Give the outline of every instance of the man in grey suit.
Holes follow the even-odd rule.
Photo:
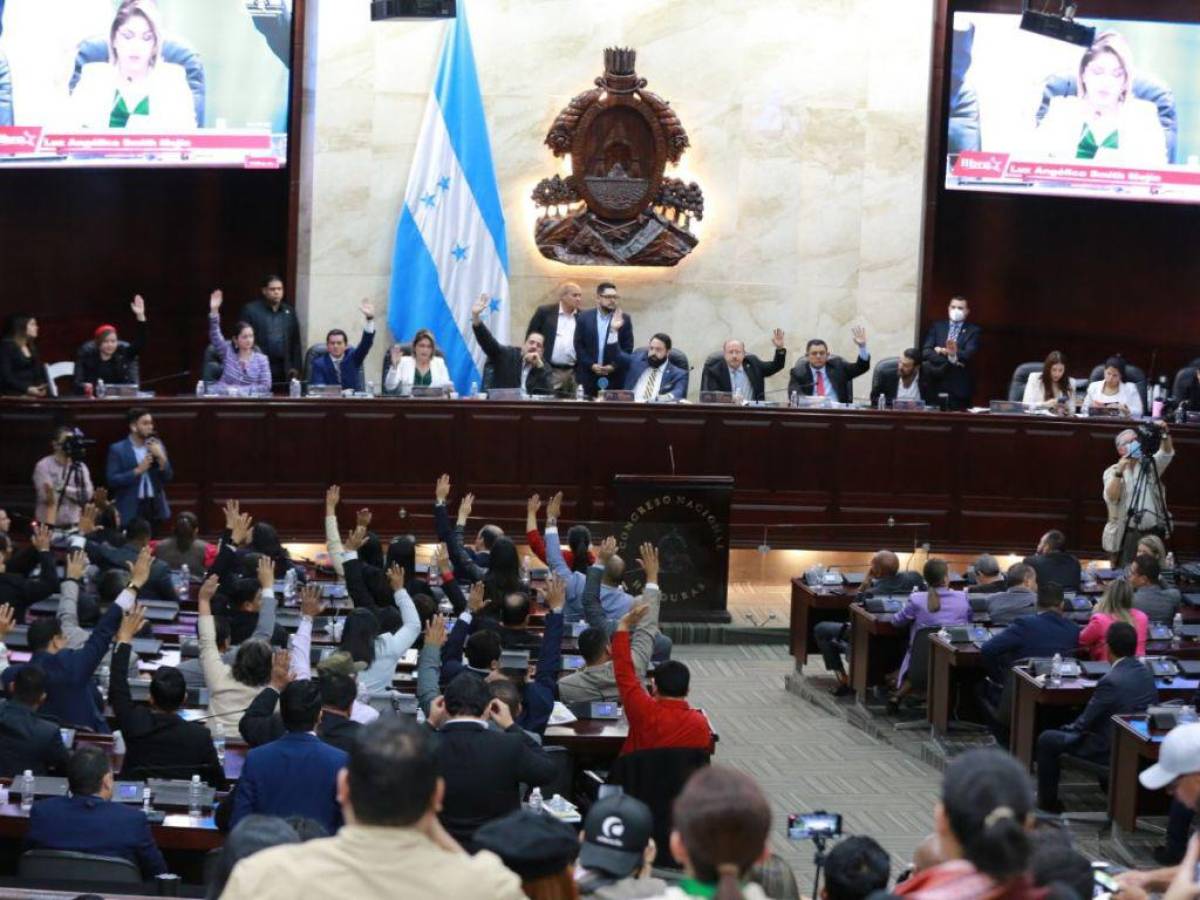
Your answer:
[[[1157,560],[1152,556],[1144,554],[1136,557],[1130,565],[1129,582],[1134,589],[1134,608],[1143,611],[1152,623],[1170,624],[1180,608],[1181,596],[1177,589],[1162,587],[1160,582],[1161,568]]]
[[[986,609],[989,615],[991,626],[1008,626],[1018,617],[1035,613],[1038,586],[1036,570],[1030,565],[1023,563],[1017,563],[1009,567],[1006,574],[1007,590],[1001,593],[985,594],[982,599],[986,599]]]

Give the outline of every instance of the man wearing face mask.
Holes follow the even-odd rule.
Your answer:
[[[631,318],[620,309],[620,295],[615,285],[605,281],[597,287],[597,307],[577,315],[574,336],[577,384],[582,385],[587,395],[593,397],[600,391],[624,385],[629,356],[633,351],[634,338]]]
[[[958,296],[951,299],[948,310],[948,319],[934,323],[927,334],[922,348],[923,360],[933,386],[934,394],[947,394],[949,409],[965,409],[970,406],[974,384],[973,359],[979,348],[981,331],[979,326],[966,322],[969,310],[966,298]]]
[[[661,397],[669,396],[681,401],[686,395],[689,380],[687,372],[669,361],[669,355],[672,345],[671,337],[664,333],[657,333],[650,340],[647,348],[635,350],[630,359],[623,389],[633,391],[635,402],[651,402]]]
[[[1165,507],[1165,485],[1161,494],[1154,482],[1150,482],[1137,498],[1136,520],[1130,520],[1130,511],[1141,462],[1145,455],[1136,431],[1127,429],[1118,434],[1115,440],[1119,460],[1105,470],[1103,477],[1103,494],[1107,509],[1107,522],[1102,533],[1102,547],[1109,554],[1114,565],[1124,566],[1134,558],[1138,541],[1146,534],[1161,534],[1169,522],[1169,515]],[[1160,423],[1163,434],[1160,447],[1153,455],[1154,465],[1160,478],[1174,457],[1173,442],[1166,423]]]
[[[477,341],[493,368],[493,374],[489,387],[496,389],[520,388],[527,395],[552,393],[550,371],[543,358],[544,337],[536,332],[529,332],[522,347],[504,346],[497,341],[481,318],[491,299],[483,293],[472,308],[472,328]]]

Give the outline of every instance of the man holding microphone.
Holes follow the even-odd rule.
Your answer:
[[[165,493],[165,484],[173,478],[173,471],[163,443],[156,435],[153,417],[146,408],[136,407],[129,410],[127,416],[130,434],[127,438],[111,445],[107,456],[106,473],[107,484],[122,523],[126,523],[137,517],[146,519],[154,530],[158,524],[169,520],[170,512]]]

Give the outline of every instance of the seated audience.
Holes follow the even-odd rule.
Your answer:
[[[473,835],[485,823],[518,809],[520,804],[519,785],[540,786],[549,784],[557,774],[557,766],[513,720],[507,705],[491,697],[486,682],[475,673],[463,671],[448,684],[442,697],[434,701],[430,722],[439,730],[436,754],[437,771],[446,784],[439,817],[449,834],[469,851],[474,851]],[[494,722],[500,731],[489,729],[489,722]]]
[[[993,555],[985,553],[979,556],[972,568],[973,582],[969,584],[967,589],[970,594],[979,594],[1000,593],[1007,590],[1007,580],[1001,573],[999,563]]]
[[[0,342],[0,395],[44,398],[48,394],[46,370],[37,352],[38,323],[35,317],[25,314],[16,314],[9,318],[9,332]]]
[[[450,475],[444,474],[438,480],[435,489],[434,519],[438,541],[446,546],[449,553],[452,545],[459,549],[450,555],[456,578],[467,583],[481,580],[491,563],[491,551],[496,541],[504,535],[503,529],[491,524],[481,526],[471,547],[463,547],[463,536],[474,498],[471,494],[466,495],[460,504],[457,525],[452,529],[445,504],[451,489]]]
[[[1084,711],[1073,721],[1062,728],[1042,731],[1038,736],[1036,748],[1038,795],[1038,808],[1055,814],[1062,811],[1058,791],[1061,755],[1066,754],[1107,765],[1111,754],[1112,719],[1114,715],[1143,712],[1157,700],[1154,674],[1136,657],[1136,635],[1132,626],[1124,622],[1114,622],[1108,629],[1105,639],[1112,668],[1100,680]]]
[[[688,372],[668,360],[672,345],[671,337],[664,333],[658,333],[652,336],[646,348],[636,350],[632,353],[625,376],[623,388],[634,393],[634,402],[652,402],[664,396],[680,400],[686,396],[689,378]]]
[[[893,708],[911,689],[905,681],[916,637],[922,629],[943,626],[968,624],[970,609],[965,593],[948,588],[948,568],[945,560],[930,558],[923,568],[923,576],[928,586],[928,591],[911,593],[901,610],[892,617],[896,626],[909,625],[908,647],[897,676],[898,691],[889,704]]]
[[[254,328],[242,320],[234,325],[234,340],[228,340],[221,334],[220,319],[220,309],[223,302],[223,292],[217,289],[210,297],[209,336],[210,345],[221,355],[222,374],[215,384],[224,387],[250,389],[256,392],[270,394],[272,386],[270,362],[267,356],[256,348]]]
[[[1037,571],[1031,566],[1021,563],[1017,563],[1009,567],[1006,576],[1008,589],[1004,592],[985,595],[987,613],[992,626],[1007,626],[1020,617],[1034,613],[1038,588]]]
[[[205,895],[208,900],[219,900],[223,893],[231,873],[237,864],[262,850],[281,845],[302,843],[301,837],[293,826],[286,820],[280,817],[254,814],[246,817],[227,835],[219,853],[216,868]]]
[[[260,521],[253,524],[250,535],[250,542],[242,559],[256,553],[266,556],[273,562],[275,579],[284,579],[289,570],[294,571],[298,581],[303,582],[307,580],[303,567],[291,559],[289,551],[281,542],[275,527],[266,522]]]
[[[583,572],[586,576],[587,566],[595,561],[595,555],[591,549],[591,533],[585,525],[574,525],[567,531],[567,547],[560,547],[560,551],[569,569],[573,572]],[[545,563],[547,554],[545,542],[537,524],[537,514],[541,504],[539,494],[533,494],[527,502],[526,541],[532,554],[540,561]]]
[[[82,543],[89,560],[103,571],[113,569],[125,571],[142,550],[150,547],[151,527],[148,521],[139,517],[129,521],[125,529],[125,542],[119,547],[85,538],[82,542],[78,537],[72,539],[72,546],[78,546]],[[161,560],[152,559],[149,577],[140,596],[144,598],[175,601],[179,599],[169,565]],[[86,514],[81,519],[81,534],[89,534],[82,529],[91,522]]]
[[[291,379],[302,377],[303,354],[300,335],[299,318],[293,305],[284,302],[285,288],[283,280],[278,275],[268,275],[260,285],[261,297],[248,302],[240,312],[239,319],[249,324],[254,330],[259,346],[270,362],[272,380],[276,384],[281,384]]]
[[[1045,359],[1042,371],[1032,373],[1027,380],[1022,400],[1027,407],[1045,409],[1055,409],[1064,405],[1070,409],[1074,410],[1074,385],[1072,380],[1067,374],[1067,362],[1065,357],[1060,351],[1052,351]]]
[[[894,405],[897,400],[903,401],[920,402],[931,405],[936,402],[925,368],[921,364],[921,353],[915,348],[910,348],[903,351],[894,372],[877,370],[878,383],[873,389],[869,399],[873,407],[878,405],[879,397],[883,396],[889,405]]]
[[[677,885],[673,885],[660,895],[664,900],[697,896],[708,896],[738,900],[767,900],[759,886],[746,880],[752,867],[767,854],[771,820],[771,808],[761,789],[750,775],[728,767],[714,765],[701,768],[691,776],[674,804],[670,851],[685,872],[685,879]]]
[[[138,865],[145,880],[167,872],[167,866],[153,838],[149,821],[139,807],[113,802],[114,781],[107,754],[103,749],[94,745],[83,745],[72,753],[67,769],[69,796],[47,798],[35,802],[30,813],[25,842],[26,848],[71,851],[125,859]]]
[[[588,810],[584,818],[577,865],[576,880],[581,897],[594,897],[598,900],[616,900],[620,897],[651,897],[663,892],[667,886],[662,880],[652,877],[652,870],[657,851],[653,837],[653,818],[650,808],[639,800],[622,792],[596,800]]]
[[[1038,828],[1029,870],[1036,886],[1049,888],[1054,887],[1074,891],[1074,895],[1082,900],[1090,900],[1096,889],[1096,876],[1090,859],[1072,846],[1070,835],[1052,828]],[[1047,900],[1060,896],[1066,897],[1071,895],[1049,893]]]
[[[1135,656],[1144,657],[1149,625],[1149,619],[1145,613],[1133,607],[1133,590],[1127,580],[1119,579],[1108,584],[1100,601],[1096,604],[1088,623],[1079,636],[1079,645],[1088,649],[1093,660],[1108,661],[1108,650],[1105,639],[1110,626],[1115,622],[1122,622],[1134,628],[1137,642]]]
[[[642,750],[665,748],[696,748],[712,752],[712,733],[705,713],[691,707],[686,699],[690,685],[690,671],[684,663],[672,660],[658,664],[652,673],[654,693],[648,694],[634,667],[631,648],[631,633],[650,609],[650,603],[638,602],[619,620],[612,642],[613,665],[621,701],[628,723],[628,735],[621,749],[622,755]]]
[[[508,868],[520,877],[525,894],[532,898],[550,897],[573,898],[579,896],[574,879],[573,864],[580,851],[578,835],[571,826],[543,813],[523,808],[485,824],[476,832],[475,843],[480,849],[496,853]]]
[[[747,354],[743,341],[736,339],[725,340],[722,350],[722,357],[706,364],[702,372],[701,391],[731,393],[742,402],[765,400],[765,379],[781,371],[786,365],[786,353],[784,332],[780,329],[775,329],[771,338],[775,348],[773,359],[769,363],[752,354]]]
[[[318,677],[315,681],[321,693],[321,717],[316,730],[317,737],[334,747],[347,751],[363,725],[378,718],[380,713],[356,699],[357,689],[356,674],[362,669],[345,652],[339,651],[329,655],[318,664]],[[298,672],[289,663],[289,654],[279,650],[273,657],[270,684],[262,690],[242,717],[238,727],[240,735],[252,748],[279,739],[286,731],[281,716],[276,713],[276,706],[285,688],[295,680],[308,680],[309,669]],[[294,647],[290,659],[293,664],[297,656]]]
[[[38,461],[34,468],[32,477],[34,490],[37,499],[34,516],[38,522],[60,528],[68,528],[78,524],[83,507],[92,499],[93,487],[90,472],[85,461],[74,463],[65,446],[77,434],[72,426],[60,425],[54,429],[51,444],[51,453]]]
[[[0,533],[0,603],[11,606],[21,617],[29,606],[52,595],[60,587],[55,560],[50,550],[52,535],[51,528],[41,525],[34,530],[31,542],[38,573],[36,577],[8,568],[14,557],[14,545],[11,537],[6,533]]]
[[[186,564],[192,574],[200,574],[207,566],[210,545],[198,536],[198,519],[193,513],[184,511],[176,515],[173,529],[170,536],[157,542],[154,549],[155,556],[166,564],[171,570],[179,570]]]
[[[976,749],[957,756],[946,766],[940,802],[934,808],[934,824],[941,860],[893,888],[893,895],[924,900],[939,898],[1004,898],[1008,900],[1038,900],[1042,891],[1033,887],[1028,871],[1033,845],[1027,829],[1033,809],[1033,797],[1027,774],[1015,757],[995,749]]]
[[[1089,383],[1084,404],[1086,409],[1117,408],[1126,418],[1141,418],[1144,413],[1144,406],[1136,384],[1124,381],[1125,361],[1119,357],[1111,357],[1104,363],[1103,380]]]
[[[865,900],[874,892],[886,889],[890,876],[890,860],[888,854],[873,838],[866,836],[849,836],[838,841],[827,854],[824,867],[825,881],[822,893],[822,900]]]
[[[501,346],[481,318],[482,313],[488,308],[489,298],[484,294],[473,306],[471,312],[473,334],[492,367],[492,377],[489,388],[500,389],[520,389],[528,395],[553,393],[550,371],[543,358],[544,338],[540,333],[530,332],[521,347]]]
[[[438,354],[432,331],[422,328],[417,331],[412,340],[410,355],[403,353],[400,345],[393,345],[389,354],[389,363],[384,379],[384,394],[410,396],[414,387],[454,387],[444,360]]]
[[[314,385],[334,385],[360,392],[365,389],[362,367],[373,344],[375,334],[374,305],[365,298],[360,304],[359,309],[364,318],[362,338],[358,346],[349,346],[347,333],[340,329],[329,330],[326,339],[326,355],[317,354],[312,360],[309,382]]]
[[[231,667],[236,657],[237,648],[232,646],[230,622],[227,616],[214,616],[213,620],[215,635],[216,648],[221,659],[226,664]],[[177,668],[183,677],[188,689],[206,687],[202,660],[198,654],[194,657],[182,658]]]
[[[231,826],[252,813],[283,816],[300,815],[312,818],[332,834],[342,825],[342,811],[338,802],[338,776],[349,760],[347,754],[323,741],[314,734],[321,716],[322,696],[316,684],[308,680],[291,682],[280,695],[280,707],[285,733],[278,739],[249,751],[234,794]]]
[[[470,633],[474,613],[469,609],[456,622],[442,649],[440,680],[443,685],[447,684],[463,671],[469,671],[485,678],[498,670],[502,647],[499,633],[493,629],[484,629]]]
[[[830,357],[827,344],[821,339],[810,339],[806,346],[806,358],[798,362],[791,371],[788,390],[790,395],[798,394],[813,397],[825,397],[840,403],[850,403],[853,399],[852,379],[865,373],[870,368],[870,354],[867,348],[865,327],[855,326],[852,330],[853,339],[857,347],[857,358],[854,363],[848,363],[838,356]]]
[[[45,676],[41,669],[33,665],[22,666],[13,681],[11,696],[0,705],[0,776],[15,779],[28,769],[36,775],[65,775],[69,755],[61,738],[59,724],[37,715],[46,698]],[[5,618],[0,618],[0,622],[11,628],[11,609]],[[2,627],[6,637],[8,628]]]
[[[1065,551],[1066,541],[1065,535],[1060,530],[1050,530],[1043,535],[1037,547],[1035,554],[1024,559],[1024,563],[1033,567],[1037,574],[1038,584],[1057,583],[1066,591],[1079,591],[1081,584],[1081,567],[1078,559]]]
[[[338,797],[347,823],[334,837],[267,849],[236,865],[223,895],[224,900],[290,900],[301,896],[315,900],[342,900],[349,897],[453,898],[464,897],[524,900],[519,879],[487,850],[468,856],[442,825],[437,814],[447,787],[439,773],[430,732],[392,719],[382,719],[366,728],[352,749],[346,769],[338,776]]]
[[[367,667],[359,677],[360,687],[369,698],[386,697],[391,690],[397,664],[420,637],[421,627],[417,610],[405,587],[405,571],[394,565],[386,573],[395,604],[399,609],[400,626],[393,630],[382,630],[379,626],[381,611],[379,615],[368,610],[357,610],[347,619],[341,642],[342,649],[348,650],[355,661],[366,663]],[[374,634],[371,626],[374,621]]]
[[[1170,624],[1180,609],[1182,600],[1180,592],[1174,588],[1165,588],[1160,584],[1161,568],[1156,558],[1149,555],[1140,555],[1130,564],[1128,580],[1130,585],[1134,590],[1133,606],[1146,614],[1151,623]]]
[[[233,733],[237,727],[243,711],[247,709],[270,678],[272,658],[271,646],[265,641],[255,638],[247,641],[238,647],[232,666],[223,659],[217,643],[216,627],[210,604],[218,586],[218,579],[211,575],[201,587],[198,597],[198,619],[197,623],[199,650],[205,681],[210,696],[207,714],[210,727],[219,726],[226,734]],[[262,566],[266,582],[273,584],[269,561]],[[273,602],[273,589],[264,587],[263,594],[270,593]]]
[[[1036,606],[1036,614],[1019,617],[1001,632],[984,643],[980,649],[987,669],[998,685],[1002,685],[1009,670],[1018,660],[1033,658],[1052,658],[1054,654],[1070,655],[1080,643],[1080,628],[1063,614],[1063,590],[1055,584],[1039,585]]]
[[[103,324],[95,329],[92,341],[81,347],[77,354],[74,372],[74,394],[81,395],[93,391],[101,381],[106,385],[136,384],[139,380],[134,367],[138,357],[145,346],[147,337],[147,323],[144,299],[141,295],[135,295],[130,307],[136,317],[137,325],[133,340],[121,347],[116,328],[110,324]]]
[[[136,781],[151,778],[172,778],[187,780],[198,773],[205,782],[220,790],[225,789],[226,779],[209,731],[202,723],[185,721],[178,715],[187,698],[187,689],[182,675],[172,666],[160,666],[151,676],[149,706],[133,703],[129,682],[133,638],[145,623],[143,609],[139,605],[125,615],[116,636],[112,658],[108,699],[126,747],[121,773],[122,780]]]

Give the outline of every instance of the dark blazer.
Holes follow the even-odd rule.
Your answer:
[[[765,362],[755,355],[749,354],[744,357],[743,366],[753,391],[754,399],[760,401],[765,400],[765,379],[781,371],[786,365],[786,348],[777,348],[771,363]],[[719,354],[716,359],[706,363],[702,374],[701,391],[728,392],[732,390],[728,368],[723,357]]]
[[[490,387],[504,389],[520,388],[522,370],[524,365],[522,349],[518,347],[500,345],[485,324],[481,322],[473,325],[473,330],[477,341],[493,367],[493,376]],[[539,368],[531,368],[526,381],[525,389],[528,394],[550,394],[553,390],[550,379],[549,366],[545,363]]]
[[[559,313],[559,302],[554,302],[537,307],[528,325],[526,332],[526,338],[531,333],[536,332],[542,335],[544,339],[544,358],[548,364],[551,358],[556,340],[557,324]],[[575,313],[578,321],[579,313]]]
[[[363,390],[363,381],[362,366],[373,344],[375,333],[364,331],[359,345],[347,347],[340,366],[340,374],[328,354],[318,354],[312,359],[309,384],[320,385],[338,385],[358,391]]]
[[[944,318],[931,326],[922,345],[922,368],[926,369],[935,394],[942,392],[948,393],[953,404],[961,408],[969,406],[974,388],[974,380],[972,360],[980,345],[981,331],[979,326],[969,322],[963,323],[959,339],[958,364],[951,364],[947,357],[935,353],[935,347],[945,347],[951,322]]]
[[[167,872],[167,866],[154,840],[148,820],[139,807],[129,807],[94,796],[50,797],[36,802],[31,810],[25,842],[26,849],[47,849],[73,851],[126,859],[139,865],[144,878],[149,879]]]
[[[342,813],[336,797],[337,773],[348,764],[348,754],[325,743],[311,733],[290,732],[269,743],[249,751],[235,792],[230,827],[234,827],[245,816],[255,813],[284,817],[295,815],[305,816],[318,822],[332,835],[342,826]]]
[[[686,396],[689,380],[688,372],[667,360],[662,365],[663,370],[660,378],[658,395],[669,394],[681,400]],[[649,366],[647,349],[639,348],[630,356],[623,387],[626,390],[634,390],[641,376]]]
[[[138,556],[138,550],[131,545],[127,544],[120,547],[115,547],[92,540],[88,540],[85,545],[85,551],[90,562],[104,570],[117,569],[128,572],[128,564],[135,562]],[[178,601],[170,567],[163,560],[153,559],[149,576],[139,596],[151,599]]]
[[[58,723],[39,717],[35,710],[16,700],[11,699],[0,705],[0,776],[15,777],[27,770],[31,770],[35,775],[55,774],[65,776],[68,754],[62,741]]]
[[[1081,567],[1078,559],[1062,551],[1045,554],[1037,554],[1025,558],[1024,563],[1036,569],[1038,586],[1044,586],[1052,582],[1059,584],[1065,590],[1078,592],[1081,582]]]
[[[1181,593],[1175,588],[1164,588],[1156,583],[1135,589],[1133,607],[1144,612],[1152,623],[1168,624],[1172,622],[1174,615],[1179,611],[1181,603]]]
[[[899,572],[895,575],[887,577],[875,581],[868,587],[858,593],[862,598],[885,596],[902,596],[910,594],[914,590],[926,590],[927,586],[920,574],[913,572]]]
[[[523,783],[533,786],[549,784],[556,775],[557,767],[550,757],[515,724],[506,732],[492,730],[484,724],[471,721],[448,722],[440,729],[435,759],[439,775],[444,778],[446,786],[442,810],[439,816],[444,827],[469,852],[474,852],[473,835],[478,828],[487,822],[517,810],[520,806],[519,786]]]
[[[275,689],[268,686],[261,691],[247,709],[239,723],[239,732],[244,740],[252,747],[257,747],[278,739],[286,733],[281,717],[275,712],[279,696]],[[318,725],[317,735],[323,742],[347,753],[362,725],[342,715],[325,710]]]
[[[0,573],[0,603],[6,603],[12,606],[18,615],[18,621],[23,620],[23,612],[30,605],[48,597],[59,589],[59,580],[55,561],[51,552],[34,554],[39,566],[39,574],[36,579],[14,570],[13,559],[9,560],[7,571]]]
[[[625,383],[625,374],[628,363],[628,356],[633,353],[634,343],[632,317],[623,311],[623,322],[614,343],[605,343],[602,358],[597,358],[599,320],[598,307],[577,313],[574,339],[576,359],[576,382],[583,386],[588,396],[595,396],[597,392],[597,376],[590,370],[593,364],[615,365],[614,371],[608,377],[610,389]]]
[[[883,395],[889,403],[894,403],[897,396],[900,379],[898,369],[892,369],[881,372],[877,371],[875,376],[878,380],[870,395],[870,400],[873,405],[877,404],[879,396]],[[929,376],[925,365],[920,365],[917,371],[917,385],[920,398],[927,404],[932,405],[936,400],[936,392],[932,390]]]
[[[857,356],[852,364],[838,356],[831,356],[827,359],[825,370],[827,389],[832,388],[837,402],[848,403],[853,399],[851,380],[868,371],[870,364],[870,358],[862,359]],[[797,392],[807,396],[814,396],[815,384],[812,371],[805,356],[792,368],[789,381],[789,395]]]
[[[10,339],[0,340],[0,395],[25,396],[29,387],[47,384],[46,372],[35,347],[31,347],[31,356],[27,357],[22,353],[16,342]]]
[[[1090,758],[1107,758],[1110,751],[1112,727],[1111,716],[1143,712],[1157,701],[1156,683],[1153,675],[1148,668],[1135,658],[1120,659],[1099,682],[1085,709],[1065,730],[1083,733],[1084,737],[1070,752]]]
[[[171,778],[189,780],[193,774],[199,774],[205,782],[220,790],[225,790],[226,780],[209,731],[201,722],[186,722],[175,713],[164,713],[133,701],[128,681],[131,646],[123,643],[116,646],[112,654],[109,701],[127,748],[120,777],[126,780],[144,780],[150,778]]]
[[[124,611],[115,602],[101,617],[82,648],[62,650],[54,654],[42,651],[33,654],[31,664],[40,667],[45,674],[47,698],[41,709],[43,715],[53,716],[66,725],[83,727],[106,735],[110,730],[98,702],[98,693],[93,682],[93,676],[97,666],[108,649],[119,626]]]
[[[98,380],[104,380],[108,384],[136,384],[139,380],[137,359],[145,344],[147,335],[147,323],[138,321],[133,342],[120,342],[112,357],[107,361],[101,360],[98,345],[93,341],[88,341],[77,352],[74,375],[74,392],[78,395],[84,394],[84,384],[96,384]]]
[[[302,372],[303,359],[298,318],[293,307],[286,303],[281,303],[278,311],[274,313],[265,299],[259,298],[248,303],[241,309],[240,318],[253,327],[257,345],[269,359],[273,381],[278,382],[285,380],[289,371]]]
[[[1036,605],[1037,595],[1031,591],[1026,591],[1018,587],[1004,591],[984,595],[987,613],[991,624],[995,626],[1008,626],[1019,618],[1036,613]]]
[[[1005,672],[1018,660],[1032,657],[1043,658],[1051,657],[1056,653],[1067,655],[1078,647],[1081,627],[1070,621],[1058,611],[1019,617],[1003,631],[983,644],[981,652],[991,675],[1002,682]]]
[[[136,517],[138,509],[138,490],[141,476],[134,473],[137,463],[131,439],[127,438],[110,446],[106,464],[106,483],[120,516],[121,522],[126,523]],[[150,479],[154,492],[154,500],[157,517],[161,520],[170,519],[170,508],[166,498],[165,485],[173,479],[173,469],[168,455],[168,462],[165,468],[155,463],[146,473]]]

